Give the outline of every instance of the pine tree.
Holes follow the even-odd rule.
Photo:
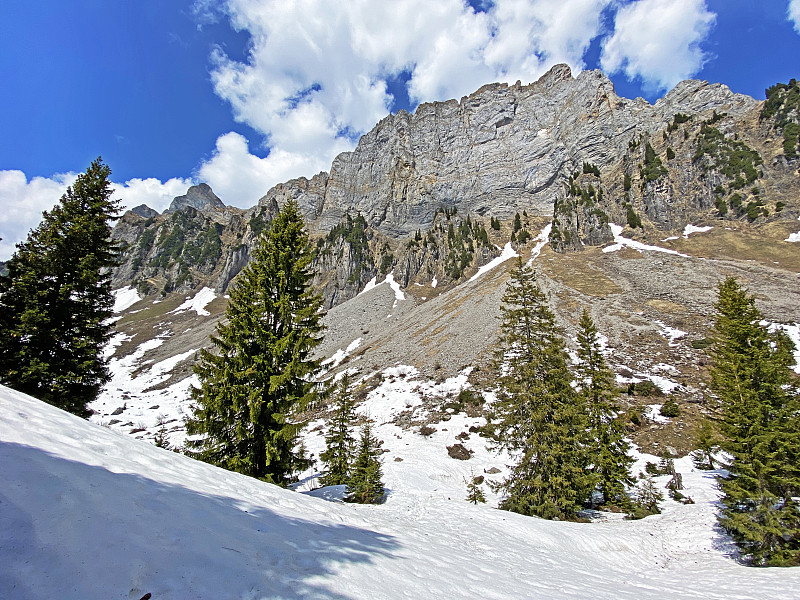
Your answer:
[[[113,305],[110,270],[117,262],[118,247],[111,239],[110,222],[117,218],[119,201],[111,199],[110,169],[98,158],[77,179],[50,212],[44,212],[42,222],[30,232],[26,241],[18,244],[16,252],[6,264],[9,274],[0,277],[0,382],[80,416],[88,416],[87,404],[96,398],[102,386],[109,378],[105,361],[101,352],[108,339]]]
[[[468,480],[465,480],[467,488],[467,496],[466,500],[474,504],[485,503],[486,499],[482,489],[481,489],[480,485],[483,481],[483,476],[476,477],[472,474]]]
[[[385,491],[382,479],[381,463],[379,458],[380,454],[380,443],[372,433],[372,423],[368,420],[362,427],[355,461],[352,468],[352,474],[347,484],[345,501],[366,504],[376,504],[381,502]]]
[[[579,322],[578,335],[578,363],[576,367],[576,373],[581,395],[588,414],[588,449],[593,463],[591,470],[597,477],[599,491],[603,494],[604,502],[619,502],[626,504],[628,499],[626,488],[633,483],[629,470],[633,460],[628,453],[630,446],[624,436],[624,430],[615,413],[615,403],[617,392],[613,373],[606,363],[596,327],[588,312],[584,309]]]
[[[701,423],[695,439],[695,445],[697,449],[692,453],[693,462],[696,468],[702,470],[713,470],[715,467],[715,460],[714,455],[719,449],[720,440],[709,419],[704,419]]]
[[[722,402],[724,449],[733,458],[727,466],[729,475],[719,480],[723,507],[719,520],[738,545],[743,555],[749,557],[754,565],[800,565],[800,512],[795,497],[800,495],[800,425],[797,381],[790,369],[793,362],[791,341],[781,332],[770,333],[761,323],[762,317],[755,305],[755,299],[739,286],[735,279],[730,277],[720,284],[715,329],[714,366],[712,372],[712,388]]]
[[[496,447],[508,451],[517,461],[511,468],[511,475],[497,487],[504,494],[499,507],[523,514],[553,519],[574,519],[594,486],[594,477],[586,469],[588,460],[583,443],[586,429],[585,416],[578,397],[571,386],[572,381],[565,344],[544,296],[536,284],[533,272],[519,260],[503,297],[500,348],[497,360],[501,373],[502,391],[493,408],[491,427]]]
[[[187,432],[194,437],[190,444],[190,453],[210,463],[280,485],[291,483],[295,472],[309,464],[297,448],[297,438],[302,425],[297,420],[297,412],[316,398],[317,390],[310,376],[319,369],[318,361],[311,358],[312,351],[321,341],[321,298],[310,290],[312,252],[297,203],[289,200],[258,242],[248,265],[238,276],[226,310],[226,320],[217,326],[216,335],[211,338],[216,352],[202,350],[199,363],[194,368],[201,386],[193,391],[194,415],[187,422]]]
[[[320,459],[326,467],[320,481],[321,486],[342,485],[347,484],[349,477],[354,455],[355,440],[352,434],[352,429],[355,418],[355,409],[349,388],[349,377],[345,374],[340,381],[335,400],[334,414],[331,420],[325,437],[326,445],[326,450],[320,454]]]

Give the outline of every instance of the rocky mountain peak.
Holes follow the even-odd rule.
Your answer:
[[[155,217],[159,215],[159,213],[145,204],[142,204],[137,206],[130,209],[130,212],[141,217],[146,219]]]
[[[190,187],[185,195],[175,197],[166,212],[174,212],[189,207],[202,211],[212,209],[221,209],[226,206],[216,195],[207,183],[202,183]]]

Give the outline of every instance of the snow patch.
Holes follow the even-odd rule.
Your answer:
[[[552,229],[552,222],[546,226],[534,240],[537,242],[531,252],[531,257],[526,266],[530,266],[539,255],[544,247],[548,242],[550,233]]]
[[[697,233],[703,233],[709,231],[714,228],[711,226],[696,226],[691,224],[687,224],[684,229],[682,234],[684,238],[688,238],[690,234]]]
[[[620,250],[624,247],[628,247],[640,252],[647,251],[653,251],[665,253],[685,257],[689,256],[674,250],[645,244],[622,236],[623,227],[612,223],[609,223],[614,239],[614,243],[601,249],[605,253],[613,252]]]
[[[431,287],[435,289],[439,283],[435,275],[433,279],[431,282]]]
[[[329,368],[335,368],[345,360],[354,351],[359,347],[362,341],[361,336],[348,345],[347,349],[339,349],[331,356],[321,362],[321,366],[329,366]]]
[[[649,420],[656,423],[665,424],[670,422],[670,418],[662,416],[660,413],[660,411],[663,405],[661,404],[655,404],[646,406],[645,417]]]
[[[519,255],[517,253],[513,248],[510,242],[507,242],[500,255],[485,265],[481,266],[478,270],[469,280],[470,282],[475,280],[485,273],[490,271],[504,262]]]
[[[689,334],[688,333],[679,329],[670,327],[658,320],[654,320],[654,323],[658,325],[660,329],[659,333],[670,341],[668,343],[670,347],[675,347],[678,345],[677,340]]]
[[[789,235],[790,236],[785,239],[786,242],[800,242],[800,232],[794,232]]]
[[[205,309],[206,306],[217,297],[213,289],[204,286],[192,299],[187,297],[186,301],[169,313],[172,314],[176,314],[188,311],[193,310],[200,316],[210,316],[210,312]]]
[[[362,291],[357,295],[360,296],[377,287],[377,278],[373,277],[365,286]]]
[[[139,295],[137,291],[129,286],[127,286],[111,291],[114,298],[113,312],[116,313],[122,312],[142,299]]]

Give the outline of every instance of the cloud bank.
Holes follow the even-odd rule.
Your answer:
[[[704,0],[640,0],[621,7],[616,14],[614,32],[602,42],[601,67],[609,74],[622,72],[630,80],[641,78],[645,88],[655,91],[665,91],[699,71],[708,57],[700,48],[701,42],[707,38],[716,18],[715,14],[708,11]]]
[[[788,20],[792,22],[795,30],[800,35],[800,0],[790,0],[787,12],[787,16]]]

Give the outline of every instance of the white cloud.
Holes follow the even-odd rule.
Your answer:
[[[708,11],[704,0],[639,0],[621,7],[616,14],[614,33],[603,41],[600,66],[608,73],[622,72],[631,80],[640,77],[645,86],[655,91],[669,89],[682,80],[690,77],[699,71],[707,58],[699,45],[708,37],[717,15]]]
[[[393,103],[386,81],[409,72],[408,94],[414,102],[459,98],[492,81],[532,83],[556,62],[567,62],[575,71],[583,68],[582,58],[592,39],[601,33],[601,13],[613,0],[497,0],[484,12],[476,12],[462,0],[402,0],[331,2],[324,0],[228,0],[226,10],[234,28],[251,34],[250,54],[245,62],[230,59],[220,48],[212,56],[212,80],[217,94],[231,104],[235,117],[263,134],[270,153],[264,160],[249,154],[244,139],[232,133],[220,136],[214,156],[197,171],[226,202],[240,205],[251,204],[272,185],[290,177],[313,174],[329,167],[336,153],[354,148],[356,139],[386,115]]]
[[[8,260],[15,250],[15,244],[25,239],[31,229],[37,226],[41,220],[43,211],[52,209],[77,177],[77,173],[55,174],[49,178],[34,177],[29,180],[23,172],[18,170],[0,170],[0,205],[3,209],[0,213],[0,260]],[[122,184],[113,183],[114,198],[119,198],[124,210],[144,203],[157,210],[163,211],[175,196],[183,194],[192,183],[189,179],[174,178],[162,183],[156,179],[150,178],[145,180],[133,179]]]
[[[330,167],[330,161],[325,161],[316,155],[293,152],[274,147],[266,158],[261,158],[250,153],[247,139],[235,132],[230,132],[218,137],[214,155],[199,168],[197,175],[198,179],[208,183],[214,191],[226,204],[242,207],[251,207],[275,184],[299,176],[311,176]],[[341,139],[332,138],[329,145],[337,152],[347,150],[347,142]]]
[[[787,18],[794,23],[793,24],[795,31],[800,35],[800,0],[790,0],[789,3],[787,13]]]

